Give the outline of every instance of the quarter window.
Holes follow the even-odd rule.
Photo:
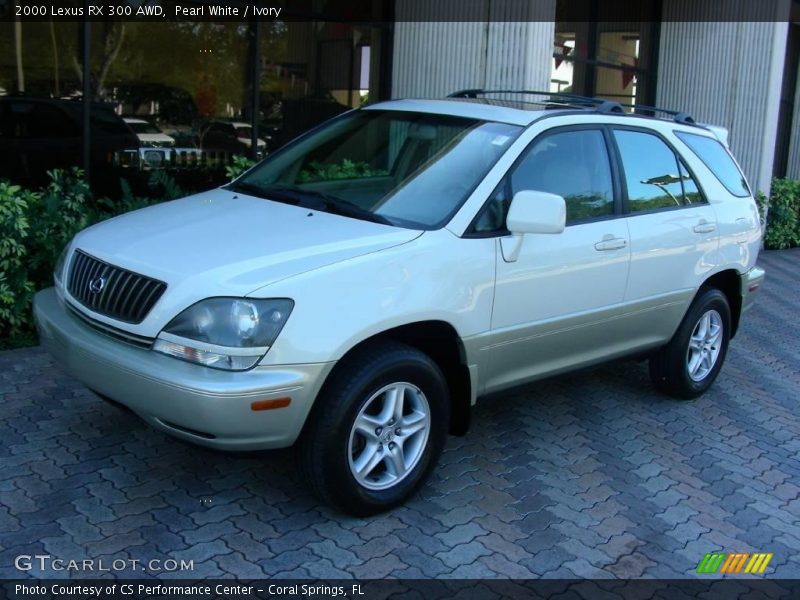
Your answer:
[[[632,213],[685,206],[704,202],[696,183],[671,148],[658,137],[647,133],[623,130],[615,130],[614,135],[621,157],[627,191],[628,209]]]
[[[567,223],[614,215],[614,197],[610,165],[604,136],[600,130],[586,129],[551,134],[536,140],[511,175],[512,195],[519,191],[528,190],[544,191],[562,196],[566,200]]]
[[[739,197],[745,197],[750,195],[750,191],[743,175],[731,157],[729,153],[718,140],[706,136],[676,131],[675,135],[687,145],[709,169],[728,191],[732,194]]]

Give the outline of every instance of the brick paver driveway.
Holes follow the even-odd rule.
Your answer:
[[[39,348],[0,353],[0,577],[16,577],[12,561],[19,554],[46,554],[65,559],[194,559],[195,571],[181,576],[389,577],[690,577],[702,556],[711,550],[774,552],[768,572],[784,577],[800,577],[800,397],[798,299],[800,295],[800,251],[763,254],[768,280],[731,348],[727,363],[714,389],[698,402],[677,402],[652,392],[644,363],[624,362],[536,384],[478,404],[471,434],[451,439],[433,479],[409,505],[372,520],[349,519],[318,505],[295,475],[291,450],[239,456],[217,453],[188,445],[151,430],[133,416],[109,406],[55,368]]]

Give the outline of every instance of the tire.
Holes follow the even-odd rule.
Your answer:
[[[672,339],[669,343],[650,358],[649,370],[652,381],[658,389],[678,399],[691,400],[701,395],[712,385],[723,365],[727,352],[731,330],[731,312],[727,297],[717,288],[701,288]]]
[[[439,458],[447,436],[449,417],[449,391],[442,372],[431,358],[410,346],[391,341],[367,345],[343,359],[324,386],[302,434],[299,446],[301,469],[312,490],[321,500],[342,511],[357,516],[366,516],[382,512],[402,503],[422,485]],[[399,411],[392,413],[391,408],[395,399],[402,399]]]

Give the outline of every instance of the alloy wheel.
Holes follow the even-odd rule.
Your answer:
[[[702,314],[695,327],[690,338],[686,356],[687,373],[693,381],[699,382],[706,378],[713,369],[720,354],[723,338],[723,321],[721,315],[715,310],[711,309]]]
[[[392,487],[409,475],[424,454],[430,430],[431,420],[429,404],[425,395],[418,387],[406,382],[397,382],[385,386],[373,394],[361,408],[352,426],[347,447],[348,459],[351,472],[358,484],[370,490],[382,490]]]

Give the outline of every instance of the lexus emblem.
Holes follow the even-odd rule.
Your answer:
[[[94,294],[99,294],[105,288],[106,280],[101,276],[96,276],[90,280],[88,286],[90,291]]]

